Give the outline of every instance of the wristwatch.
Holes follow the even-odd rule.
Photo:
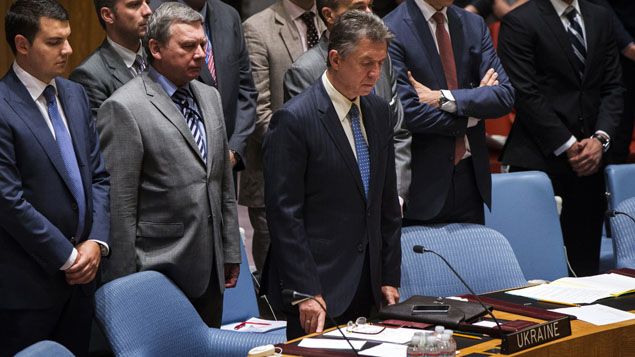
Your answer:
[[[593,138],[597,140],[601,143],[603,150],[603,152],[607,152],[610,146],[610,138],[607,136],[603,134],[599,133],[596,133],[592,135],[592,139]]]
[[[451,101],[447,98],[445,96],[443,93],[443,91],[440,91],[441,94],[438,100],[438,105],[441,110],[445,104]]]

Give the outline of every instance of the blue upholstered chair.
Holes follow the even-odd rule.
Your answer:
[[[624,164],[620,165],[610,165],[605,168],[605,178],[607,193],[608,209],[615,209],[622,201],[635,196],[635,164]],[[616,241],[610,237],[603,237],[601,246],[600,259],[600,271],[605,271],[616,266]]]
[[[449,225],[415,226],[403,228],[401,240],[402,250],[401,301],[413,295],[450,296],[469,292],[453,274],[440,258],[431,253],[418,254],[413,252],[413,246],[420,245],[433,250],[446,258],[477,294],[522,286],[528,284],[508,242],[503,235],[489,228],[480,225],[466,224],[449,224]]]
[[[491,213],[485,206],[485,225],[501,233],[509,242],[527,279],[536,279],[555,280],[568,275],[565,252],[561,228],[554,197],[554,192],[548,176],[542,172],[533,171],[492,175],[492,208]]]
[[[245,356],[249,350],[255,346],[282,342],[286,339],[280,335],[256,334],[227,331],[207,327],[201,319],[189,301],[177,286],[162,274],[152,271],[146,271],[133,274],[110,282],[101,287],[96,293],[96,316],[116,356]]]
[[[614,217],[610,218],[611,229],[615,247],[616,268],[635,268],[635,222],[628,217],[622,214],[618,214]],[[635,197],[624,200],[615,207],[615,210],[629,214],[631,217],[635,217]]]
[[[73,357],[74,355],[66,348],[62,345],[56,342],[45,340],[36,343],[26,348],[15,355],[15,357],[38,357],[42,356],[51,357]]]
[[[240,269],[240,273],[236,287],[231,289],[226,289],[224,295],[222,323],[223,325],[235,322],[244,321],[252,317],[260,317],[252,277],[249,268],[248,260],[246,254],[246,250],[241,242],[241,251],[242,263]]]

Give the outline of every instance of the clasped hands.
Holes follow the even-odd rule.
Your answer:
[[[575,142],[566,152],[569,164],[578,176],[588,176],[597,172],[600,166],[603,150],[602,144],[596,139],[591,137]]]

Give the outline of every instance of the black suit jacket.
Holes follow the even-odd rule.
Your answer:
[[[73,287],[66,283],[64,273],[59,269],[70,256],[73,246],[89,238],[109,243],[109,177],[104,167],[99,148],[99,141],[91,115],[85,93],[80,85],[61,78],[56,79],[58,95],[67,120],[76,154],[86,199],[86,211],[84,229],[80,237],[75,237],[78,219],[77,205],[69,187],[70,180],[54,137],[28,91],[11,69],[0,82],[0,309],[27,309],[57,307],[70,297]],[[93,293],[95,285],[94,281],[83,288],[86,293]]]
[[[361,178],[355,157],[331,101],[321,81],[315,84],[299,95],[293,98],[274,114],[264,141],[264,169],[266,209],[271,238],[270,254],[265,270],[266,290],[276,305],[281,306],[280,289],[291,289],[313,295],[322,294],[332,316],[338,316],[348,308],[360,278],[365,255],[369,255],[373,295],[376,305],[381,306],[381,285],[399,286],[401,256],[400,233],[400,214],[396,188],[395,166],[391,124],[385,119],[389,114],[388,104],[378,96],[372,95],[361,98],[361,110],[368,140],[371,166],[371,174],[368,200],[365,198]]]
[[[603,130],[614,138],[623,106],[623,88],[620,83],[621,69],[613,33],[612,18],[609,10],[583,0],[579,1],[586,32],[587,56],[584,76],[581,80],[574,66],[574,54],[565,28],[549,0],[532,0],[511,12],[504,18],[499,39],[499,54],[516,90],[516,117],[501,157],[502,163],[554,173],[572,172],[565,153],[556,158],[554,151],[564,144],[572,135],[579,140],[589,137],[599,130]]]

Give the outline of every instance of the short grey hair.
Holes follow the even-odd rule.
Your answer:
[[[201,14],[197,12],[187,5],[176,2],[166,2],[159,6],[152,14],[148,21],[148,29],[143,42],[149,62],[153,62],[153,58],[149,48],[149,40],[154,39],[163,45],[169,41],[171,34],[171,26],[174,24],[179,24],[183,23],[188,24],[200,23],[203,24],[204,20]]]
[[[374,14],[357,10],[352,10],[344,13],[337,19],[330,33],[328,51],[336,50],[341,57],[347,57],[355,48],[360,41],[365,38],[373,42],[385,42],[388,46],[393,38],[393,34],[388,29],[380,18]],[[327,56],[327,66],[330,66],[330,61]]]

